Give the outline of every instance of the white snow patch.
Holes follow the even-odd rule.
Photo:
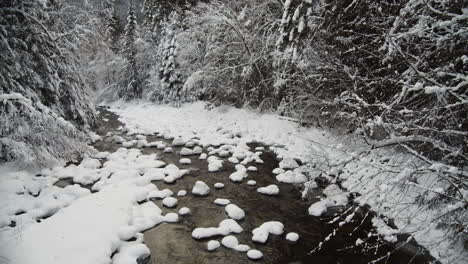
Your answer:
[[[225,208],[225,210],[228,216],[233,219],[236,220],[240,220],[244,218],[245,216],[245,212],[241,208],[234,204],[228,204]]]
[[[281,222],[275,221],[269,221],[271,222],[267,222],[263,223],[260,227],[255,228],[252,232],[253,236],[252,235],[252,240],[256,242],[265,243],[267,240],[270,234],[279,235],[283,234],[283,230],[284,226]]]
[[[210,189],[208,185],[202,181],[196,181],[196,182],[192,190],[192,193],[196,195],[205,196],[203,195],[208,195],[210,191]]]
[[[298,241],[299,237],[299,235],[298,234],[294,232],[291,232],[286,235],[286,240],[291,241],[289,242],[294,242]]]
[[[257,192],[268,195],[275,195],[279,194],[279,189],[277,185],[272,184],[272,185],[267,186],[265,187],[261,187],[257,189]]]
[[[183,207],[179,209],[178,214],[182,216],[188,215],[192,212],[191,211],[190,209],[186,207]]]
[[[257,260],[262,258],[263,257],[263,253],[261,251],[253,249],[252,249],[247,252],[247,255],[249,259]]]
[[[222,183],[215,183],[214,186],[217,190],[218,189],[224,188],[224,184]]]
[[[214,201],[215,204],[224,206],[229,204],[231,203],[230,200],[221,198],[219,198]]]
[[[231,233],[240,233],[244,230],[242,228],[235,220],[231,219],[226,219],[222,221],[221,221],[218,227],[198,228],[194,229],[192,232],[192,237],[196,239],[201,239],[210,237],[218,235],[222,235],[225,236]]]
[[[178,201],[176,198],[172,197],[167,197],[162,200],[162,204],[166,207],[171,208],[176,206]]]
[[[209,251],[213,251],[220,247],[220,242],[219,242],[215,240],[210,240],[207,244],[207,250]]]

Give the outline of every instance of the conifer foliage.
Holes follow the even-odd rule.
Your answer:
[[[84,135],[78,130],[87,128],[94,123],[95,113],[86,94],[86,85],[77,71],[77,64],[71,43],[62,38],[72,37],[75,31],[65,34],[60,31],[61,16],[51,16],[56,11],[60,12],[62,6],[54,1],[24,0],[8,0],[0,2],[0,94],[3,99],[0,102],[0,159],[9,160],[15,160],[27,166],[65,157],[80,148],[78,144],[84,140]]]
[[[113,52],[117,54],[119,50],[119,42],[122,31],[122,26],[116,10],[115,2],[113,0],[112,3],[112,11],[111,16],[108,22],[107,30],[106,34],[109,42],[109,45]]]
[[[141,90],[139,77],[136,58],[137,50],[135,42],[137,37],[137,20],[133,6],[133,4],[131,3],[128,10],[127,17],[127,23],[125,27],[125,33],[123,43],[123,47],[122,54],[125,59],[127,63],[123,77],[121,81],[121,85],[119,93],[120,97],[128,99],[141,97]]]

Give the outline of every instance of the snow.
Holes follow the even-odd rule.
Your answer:
[[[215,200],[214,203],[218,205],[223,205],[221,206],[227,205],[231,203],[230,200],[226,199],[219,198]]]
[[[170,189],[158,190],[156,187],[155,189],[150,191],[148,195],[148,199],[163,199],[167,197],[171,196],[174,194]]]
[[[146,253],[142,246],[122,247],[126,244],[123,241],[135,236],[140,232],[166,220],[161,214],[161,210],[149,201],[138,206],[138,202],[145,198],[147,194],[147,187],[128,183],[108,187],[99,192],[82,197],[67,207],[63,208],[51,217],[44,219],[41,223],[25,225],[3,231],[0,241],[4,257],[13,263],[101,263],[109,263],[112,252],[119,250],[121,254],[118,258],[130,258],[137,253]]]
[[[244,218],[245,216],[245,212],[241,208],[234,204],[228,204],[225,208],[225,210],[228,216],[233,219],[236,220],[240,220]]]
[[[252,186],[256,185],[256,181],[254,180],[250,180],[246,183],[250,186]]]
[[[288,170],[287,172],[281,173],[276,176],[276,178],[279,182],[288,183],[293,183],[297,184],[304,183],[308,181],[308,178],[298,170],[293,170],[295,171]]]
[[[265,187],[261,187],[257,189],[257,192],[268,195],[275,195],[279,194],[279,189],[277,185],[272,184]]]
[[[239,164],[235,166],[236,171],[229,176],[229,179],[234,182],[241,182],[244,178],[248,177],[247,172],[247,170],[243,165]]]
[[[170,147],[166,147],[168,148],[164,148],[163,152],[166,153],[172,153],[173,151],[174,150]]]
[[[191,160],[187,158],[183,158],[179,160],[179,163],[182,164],[191,164]]]
[[[196,145],[193,149],[192,153],[195,154],[202,154],[203,149],[201,147],[197,146]]]
[[[294,232],[291,232],[286,235],[286,240],[291,241],[289,242],[294,242],[298,241],[299,237],[299,235],[298,234]]]
[[[171,208],[176,206],[178,201],[177,200],[176,198],[172,197],[167,197],[162,200],[162,204],[166,207]]]
[[[177,192],[177,196],[182,197],[182,196],[186,196],[187,192],[186,190],[181,190]]]
[[[323,193],[327,196],[327,200],[330,201],[334,205],[345,205],[348,203],[348,199],[347,194],[340,189],[337,184],[330,184],[330,185],[326,187],[323,191]]]
[[[247,252],[247,255],[249,259],[257,260],[262,258],[263,257],[263,253],[261,251],[253,249],[252,249]]]
[[[219,171],[222,167],[223,165],[223,161],[217,157],[215,156],[211,156],[207,158],[208,166],[208,171],[211,172],[215,172]]]
[[[201,196],[208,195],[210,191],[210,189],[208,185],[202,181],[196,181],[196,182],[192,190],[192,194],[199,195]]]
[[[221,243],[215,240],[210,240],[207,244],[207,250],[209,251],[213,251],[220,247],[221,244],[219,244]]]
[[[178,138],[174,138],[172,142],[172,145],[175,146],[184,146],[186,142],[183,139],[179,137]]]
[[[292,158],[290,157],[286,157],[288,158],[284,158],[279,164],[279,168],[283,169],[284,170],[291,169],[295,169],[299,167],[298,163]]]
[[[269,221],[271,222],[266,222],[264,223],[260,226],[256,228],[252,231],[253,237],[252,235],[252,240],[256,242],[264,243],[267,241],[270,234],[279,235],[283,234],[283,230],[284,226],[281,222],[275,221]]]
[[[183,207],[179,209],[178,214],[182,216],[188,215],[192,212],[191,211],[190,209],[186,207]]]
[[[233,249],[237,251],[244,252],[245,252],[251,249],[250,248],[248,245],[239,244],[239,242],[237,238],[234,236],[231,235],[224,237],[221,242],[221,244],[227,248]]]
[[[217,190],[218,189],[224,188],[224,184],[222,183],[215,183],[214,186]]]
[[[308,209],[309,216],[310,215],[319,217],[320,216],[327,211],[327,208],[324,202],[323,201],[319,201],[311,205]]]
[[[221,221],[218,227],[213,227],[203,228],[199,227],[194,229],[192,232],[192,237],[196,239],[201,239],[219,235],[221,235],[225,236],[230,234],[231,233],[240,233],[244,230],[242,228],[235,220],[231,219],[226,219],[222,221]]]
[[[257,167],[253,166],[250,166],[246,169],[249,171],[255,172],[258,171]]]
[[[193,151],[191,149],[187,148],[186,149],[185,147],[181,149],[180,154],[180,155],[185,156],[193,155]]]
[[[286,171],[281,168],[275,168],[272,172],[272,173],[277,175],[285,172]]]

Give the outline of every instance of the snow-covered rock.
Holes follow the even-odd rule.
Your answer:
[[[295,242],[299,239],[299,235],[298,234],[294,232],[291,232],[286,235],[286,240],[290,241],[291,242]]]
[[[258,171],[257,167],[253,166],[250,166],[246,169],[249,171],[255,172]]]
[[[268,195],[275,195],[279,194],[279,189],[277,185],[272,184],[265,187],[261,187],[257,189],[257,192]]]
[[[237,238],[234,236],[231,235],[224,237],[221,242],[221,244],[227,248],[233,249],[240,252],[245,252],[251,249],[250,248],[248,245],[239,244],[239,242]]]
[[[181,138],[179,136],[178,138],[174,138],[173,142],[172,140],[172,145],[175,146],[181,146],[185,145],[186,142]]]
[[[179,214],[179,215],[183,216],[188,215],[192,212],[191,211],[190,209],[186,207],[181,207],[183,208],[180,208],[178,212]]]
[[[286,171],[281,168],[275,168],[272,172],[273,174],[277,175],[285,172]]]
[[[213,251],[220,247],[220,242],[219,242],[215,240],[210,240],[207,244],[207,250],[209,251]]]
[[[245,216],[245,212],[241,208],[234,204],[228,204],[225,208],[225,210],[228,216],[233,219],[236,220],[240,220],[244,218]]]
[[[173,151],[174,150],[170,147],[165,147],[167,148],[164,148],[163,152],[166,153],[172,153]]]
[[[214,201],[215,204],[224,206],[230,204],[230,200],[221,198],[219,198]]]
[[[191,149],[187,148],[186,149],[185,147],[181,149],[180,154],[180,155],[185,156],[193,155],[193,151]]]
[[[257,260],[262,258],[263,257],[263,253],[261,251],[253,249],[252,249],[247,252],[247,255],[249,259]]]
[[[201,147],[197,146],[196,145],[193,149],[192,153],[194,154],[198,154],[196,155],[201,154],[202,154],[203,149]]]
[[[178,201],[177,200],[176,198],[172,197],[167,197],[162,200],[162,204],[166,207],[171,208],[176,206]]]
[[[208,185],[202,181],[196,181],[196,182],[192,190],[192,194],[199,195],[201,196],[208,195],[210,191],[210,189]]]
[[[276,178],[279,182],[290,183],[296,183],[294,184],[304,183],[308,181],[308,179],[305,175],[298,171],[294,171],[288,170],[287,172],[281,173],[276,176]]]
[[[250,186],[252,186],[256,185],[256,181],[254,180],[250,180],[246,183]]]
[[[319,201],[311,205],[308,209],[309,216],[310,215],[319,217],[320,216],[327,211],[327,207],[325,205],[323,201]]]
[[[206,160],[207,158],[207,154],[205,153],[201,153],[199,157],[200,160]]]
[[[265,243],[267,240],[270,234],[279,235],[283,234],[284,225],[280,222],[276,221],[269,221],[271,222],[266,222],[264,223],[260,226],[256,228],[252,231],[253,237],[252,235],[252,240],[256,242]]]
[[[279,163],[279,167],[285,170],[290,169],[295,169],[299,167],[299,164],[294,159],[290,157],[286,157]]]
[[[187,192],[186,190],[180,190],[177,192],[177,196],[182,197],[182,196],[186,196]]]
[[[211,156],[207,158],[208,166],[208,171],[211,172],[215,172],[220,170],[221,169],[223,165],[223,161],[217,157],[215,156]]]
[[[231,233],[240,233],[244,230],[242,228],[235,220],[231,219],[226,219],[222,221],[221,221],[218,227],[199,228],[195,228],[192,232],[192,237],[196,239],[201,239],[219,235],[221,235],[225,236],[230,234]]]
[[[234,182],[241,182],[244,178],[248,177],[247,170],[243,165],[239,164],[235,166],[236,171],[229,176],[229,179]]]
[[[181,164],[186,164],[184,165],[191,164],[191,160],[187,158],[183,158],[179,160],[180,165]]]
[[[215,183],[214,186],[217,190],[218,189],[224,188],[224,184],[222,183]]]

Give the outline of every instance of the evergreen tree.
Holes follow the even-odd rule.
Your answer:
[[[107,32],[107,37],[110,43],[111,48],[114,53],[118,53],[119,49],[119,41],[122,29],[122,27],[115,7],[115,3],[116,2],[112,1],[112,11],[111,16],[108,23]]]
[[[135,98],[141,96],[141,88],[139,84],[138,71],[136,59],[137,51],[135,43],[137,32],[137,21],[135,13],[132,4],[128,8],[127,23],[125,29],[125,33],[122,53],[127,62],[124,76],[121,84],[122,86],[119,93],[119,96],[125,98]]]
[[[15,160],[27,166],[47,163],[55,159],[69,158],[77,151],[84,150],[83,143],[85,136],[80,130],[88,127],[94,123],[95,113],[86,94],[86,85],[80,75],[76,56],[73,52],[76,48],[76,31],[71,31],[65,35],[61,27],[66,19],[59,15],[65,7],[60,3],[36,0],[9,0],[0,2],[0,98],[0,125],[0,159]]]

